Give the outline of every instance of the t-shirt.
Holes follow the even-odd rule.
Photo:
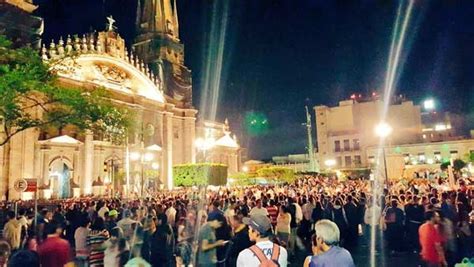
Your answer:
[[[201,246],[203,240],[207,240],[209,244],[215,243],[216,242],[216,238],[214,230],[208,223],[207,223],[202,226],[202,227],[199,233],[199,245],[200,243],[198,259],[199,263],[199,264],[203,265],[210,264],[208,265],[215,264],[217,261],[216,248],[205,251],[202,251]]]
[[[87,243],[90,247],[89,262],[90,266],[103,266],[104,254],[105,248],[104,243],[107,239],[107,238],[102,231],[91,231],[88,236],[87,239]]]
[[[266,207],[267,211],[273,225],[275,225],[277,223],[278,209],[276,206],[270,206]]]
[[[76,229],[74,236],[75,242],[76,256],[87,256],[90,254],[89,253],[87,245],[87,237],[89,234],[89,229],[84,227],[80,227]]]
[[[126,263],[125,267],[151,267],[151,266],[147,261],[140,257],[137,257],[133,258]]]
[[[259,266],[260,262],[257,256],[249,249],[245,249],[238,255],[237,262],[237,267],[252,267]],[[260,248],[265,256],[270,260],[272,255],[273,249],[273,243],[270,241],[262,241],[257,243],[256,242],[256,246]],[[287,267],[287,250],[283,247],[280,246],[280,253],[278,261],[280,267]]]
[[[105,220],[105,213],[109,212],[109,208],[108,210],[107,206],[104,206],[100,208],[98,212],[98,216]]]
[[[261,215],[262,216],[268,216],[268,212],[267,209],[262,207],[262,208],[255,207],[253,208],[252,209],[249,214],[251,216]]]
[[[346,249],[336,246],[332,246],[329,250],[321,254],[310,257],[310,262],[309,266],[312,267],[355,267],[355,265],[351,255]]]
[[[443,239],[437,228],[433,224],[429,223],[425,223],[419,227],[419,237],[421,248],[421,255],[422,259],[431,263],[439,263],[439,258],[437,253],[435,243],[442,244]]]
[[[38,250],[41,266],[56,267],[62,267],[66,264],[72,260],[70,248],[68,241],[63,239],[58,236],[49,237],[39,246]]]

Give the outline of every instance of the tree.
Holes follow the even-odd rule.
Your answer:
[[[292,182],[296,179],[295,175],[294,170],[289,168],[275,166],[277,167],[267,167],[261,168],[257,170],[257,176],[275,180],[277,182],[283,182],[290,183]]]
[[[106,90],[100,89],[86,90],[82,88],[73,88],[61,86],[57,81],[55,74],[50,72],[48,66],[44,63],[35,50],[26,47],[14,49],[10,42],[4,36],[0,36],[0,112],[2,136],[0,138],[0,146],[7,144],[13,136],[27,129],[36,127],[43,128],[51,126],[61,129],[67,125],[74,125],[79,131],[90,130],[101,133],[105,137],[116,143],[125,136],[128,123],[127,112],[113,105],[107,97]]]
[[[463,160],[459,159],[455,159],[453,162],[453,169],[457,172],[459,173],[461,170],[462,169],[466,166],[466,164]]]

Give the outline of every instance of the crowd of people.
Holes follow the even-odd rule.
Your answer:
[[[361,240],[371,240],[373,249],[396,254],[401,252],[419,254],[421,262],[427,266],[450,266],[464,258],[474,256],[474,192],[471,179],[459,180],[455,188],[443,180],[418,179],[382,185],[376,188],[373,181],[363,180],[338,181],[334,178],[315,175],[306,175],[289,184],[279,185],[259,185],[243,187],[223,187],[210,190],[203,188],[191,188],[160,192],[143,199],[97,199],[89,198],[58,200],[42,203],[36,215],[31,202],[5,203],[0,211],[0,220],[3,224],[0,245],[0,266],[105,266],[109,267],[128,266],[297,266],[298,255],[308,255],[303,266],[355,266],[351,253],[357,250]]]

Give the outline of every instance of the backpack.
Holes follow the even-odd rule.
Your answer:
[[[259,247],[255,245],[253,245],[250,249],[258,259],[260,262],[259,267],[278,267],[279,265],[278,260],[280,253],[280,248],[277,244],[273,244],[272,254],[270,259],[267,258]]]

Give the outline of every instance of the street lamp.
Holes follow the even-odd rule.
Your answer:
[[[145,180],[144,169],[144,165],[149,163],[153,161],[155,157],[154,153],[152,152],[158,152],[162,150],[158,145],[152,145],[145,148],[143,148],[143,143],[142,145],[142,149],[139,151],[131,152],[130,155],[130,160],[135,161],[140,161],[141,171],[141,183],[140,194],[143,198]],[[154,170],[159,169],[159,164],[155,162],[151,165]]]
[[[215,146],[215,139],[213,138],[197,138],[195,141],[195,147],[200,151],[203,153],[204,163],[207,159],[206,154],[206,152],[211,149]]]
[[[387,169],[386,158],[384,140],[386,138],[391,134],[393,129],[392,128],[390,125],[385,122],[380,122],[380,123],[376,125],[375,130],[376,135],[381,139],[382,150],[383,156],[384,166],[385,176],[385,180],[388,180],[388,173]]]
[[[336,165],[336,160],[332,159],[328,159],[326,160],[325,160],[324,164],[325,162],[325,164],[329,169]]]

